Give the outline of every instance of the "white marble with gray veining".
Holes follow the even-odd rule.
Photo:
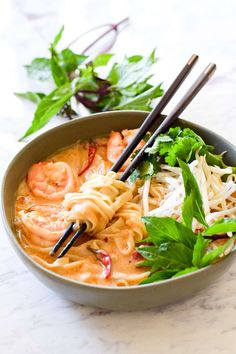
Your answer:
[[[233,142],[236,137],[236,41],[235,20],[236,4],[234,0],[221,1],[217,0],[167,0],[73,0],[0,0],[0,174],[2,175],[7,164],[23,144],[16,141],[28,126],[33,114],[33,106],[22,102],[12,95],[12,91],[23,91],[29,88],[34,89],[39,88],[27,79],[23,66],[36,56],[44,56],[50,40],[63,22],[66,28],[64,40],[64,45],[79,33],[101,23],[117,21],[129,14],[132,23],[120,36],[113,51],[121,53],[147,53],[155,46],[160,59],[157,65],[157,75],[166,87],[189,56],[194,52],[200,55],[199,65],[179,93],[178,98],[190,82],[204,67],[210,61],[216,62],[218,67],[216,75],[186,111],[183,116],[188,119],[207,126]],[[142,312],[116,313],[76,305],[60,298],[38,282],[16,256],[9,243],[1,223],[0,252],[0,352],[5,354],[78,353],[125,353],[192,354],[199,353],[216,354],[221,353],[228,354],[235,353],[236,321],[236,272],[234,267],[218,282],[189,300],[166,307]],[[59,119],[54,119],[51,124],[59,124]]]

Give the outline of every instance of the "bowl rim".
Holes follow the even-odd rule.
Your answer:
[[[178,282],[185,278],[192,277],[214,267],[218,263],[224,262],[225,258],[232,257],[236,252],[236,247],[226,256],[220,261],[208,266],[186,274],[181,275],[175,278],[171,278],[152,283],[139,285],[120,286],[100,285],[87,283],[63,276],[52,271],[44,267],[31,258],[24,250],[21,246],[10,226],[7,219],[4,201],[4,194],[5,186],[8,176],[8,174],[12,166],[19,157],[29,148],[31,144],[35,144],[45,136],[51,133],[64,128],[64,126],[78,124],[83,121],[97,119],[101,116],[107,115],[136,113],[141,115],[150,113],[151,112],[140,110],[141,111],[133,110],[124,110],[120,111],[111,111],[95,113],[62,123],[47,130],[37,136],[23,146],[14,156],[9,163],[4,173],[1,185],[1,214],[6,233],[10,242],[15,246],[14,250],[19,252],[22,257],[24,258],[42,273],[46,273],[48,277],[53,278],[67,285],[72,284],[76,286],[81,286],[87,288],[92,288],[100,291],[104,290],[115,291],[113,290],[122,291],[130,291],[139,289],[143,289],[151,287],[160,287],[165,284]],[[207,128],[193,122],[180,118],[178,118],[181,122],[189,123],[194,127],[205,130],[207,133],[212,134],[217,138],[219,138],[236,150],[236,148],[233,144],[223,137]]]

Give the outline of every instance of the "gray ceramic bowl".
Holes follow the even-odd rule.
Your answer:
[[[28,269],[33,272],[40,281],[60,295],[80,304],[115,310],[128,310],[145,309],[174,302],[194,294],[199,290],[204,288],[221,276],[231,265],[234,259],[235,251],[220,262],[190,274],[173,279],[147,285],[115,288],[102,286],[89,285],[76,281],[71,280],[51,272],[34,262],[21,248],[17,240],[13,222],[14,216],[14,203],[16,191],[20,182],[25,176],[30,166],[34,163],[42,160],[58,150],[74,143],[79,140],[108,134],[112,130],[120,130],[126,128],[138,128],[146,116],[147,112],[123,111],[102,113],[67,122],[44,133],[29,143],[18,153],[10,164],[5,175],[2,188],[2,204],[3,218],[6,230],[13,247]],[[189,127],[202,136],[206,142],[215,146],[217,152],[228,151],[226,162],[232,165],[236,165],[236,148],[231,144],[221,137],[210,131],[197,125],[179,119],[177,124],[185,127]]]

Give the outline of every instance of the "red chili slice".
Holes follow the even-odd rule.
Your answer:
[[[80,176],[87,170],[88,170],[92,163],[95,157],[97,149],[96,145],[92,144],[89,144],[88,153],[88,160],[84,168],[79,172],[78,176]]]
[[[108,252],[104,250],[100,249],[94,249],[90,247],[88,247],[89,250],[94,253],[99,261],[100,261],[104,268],[104,278],[106,279],[110,276],[111,272],[111,258]]]
[[[139,252],[135,250],[132,252],[132,256],[133,260],[139,260],[139,261],[143,259],[143,257],[138,253]]]

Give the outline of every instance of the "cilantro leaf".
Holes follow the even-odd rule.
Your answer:
[[[195,156],[196,151],[201,150],[202,146],[207,147],[206,152],[208,149],[208,147],[200,137],[190,129],[188,128],[181,129],[180,127],[173,127],[165,134],[160,134],[156,139],[152,147],[147,149],[146,153],[153,154],[159,154],[165,161],[165,162],[171,166],[174,166],[178,164],[178,158],[186,162],[190,162]]]
[[[229,167],[223,162],[223,155],[213,154],[214,146],[208,145],[204,142],[202,138],[189,128],[171,127],[166,134],[160,134],[156,139],[152,147],[146,149],[146,151],[149,155],[152,154],[157,156],[161,156],[165,162],[171,166],[175,166],[178,165],[178,158],[186,162],[191,162],[195,157],[196,152],[198,151],[199,155],[204,155],[208,164],[213,165],[219,166],[221,168],[225,168]],[[231,167],[234,173],[236,173],[236,167]]]
[[[160,165],[156,158],[152,156],[149,156],[141,162],[138,167],[131,175],[130,178],[130,180],[132,183],[136,181],[135,180],[139,178],[145,180],[149,178],[153,175],[160,171]]]
[[[190,162],[195,156],[196,151],[201,150],[204,146],[207,151],[208,147],[198,135],[188,128],[182,129],[179,127],[173,127],[165,134],[160,134],[156,139],[152,147],[146,149],[146,153],[150,156],[150,155],[159,156],[163,158],[168,165],[173,166],[178,165],[178,158],[186,162]]]
[[[182,128],[181,128],[177,126],[178,127],[171,127],[168,132],[167,135],[168,135],[174,140],[183,133]]]
[[[166,163],[170,165],[171,166],[175,166],[177,162],[177,158],[187,162],[191,161],[194,153],[202,146],[202,142],[196,142],[194,138],[188,137],[183,137],[181,138],[177,138],[177,143],[172,146],[169,151],[167,156],[165,158]],[[163,149],[160,149],[160,153],[162,157],[163,154]]]
[[[152,147],[147,148],[145,151],[146,153],[151,154],[155,154],[159,152],[160,144],[161,143],[173,142],[173,140],[170,136],[166,135],[161,135],[157,137]]]

